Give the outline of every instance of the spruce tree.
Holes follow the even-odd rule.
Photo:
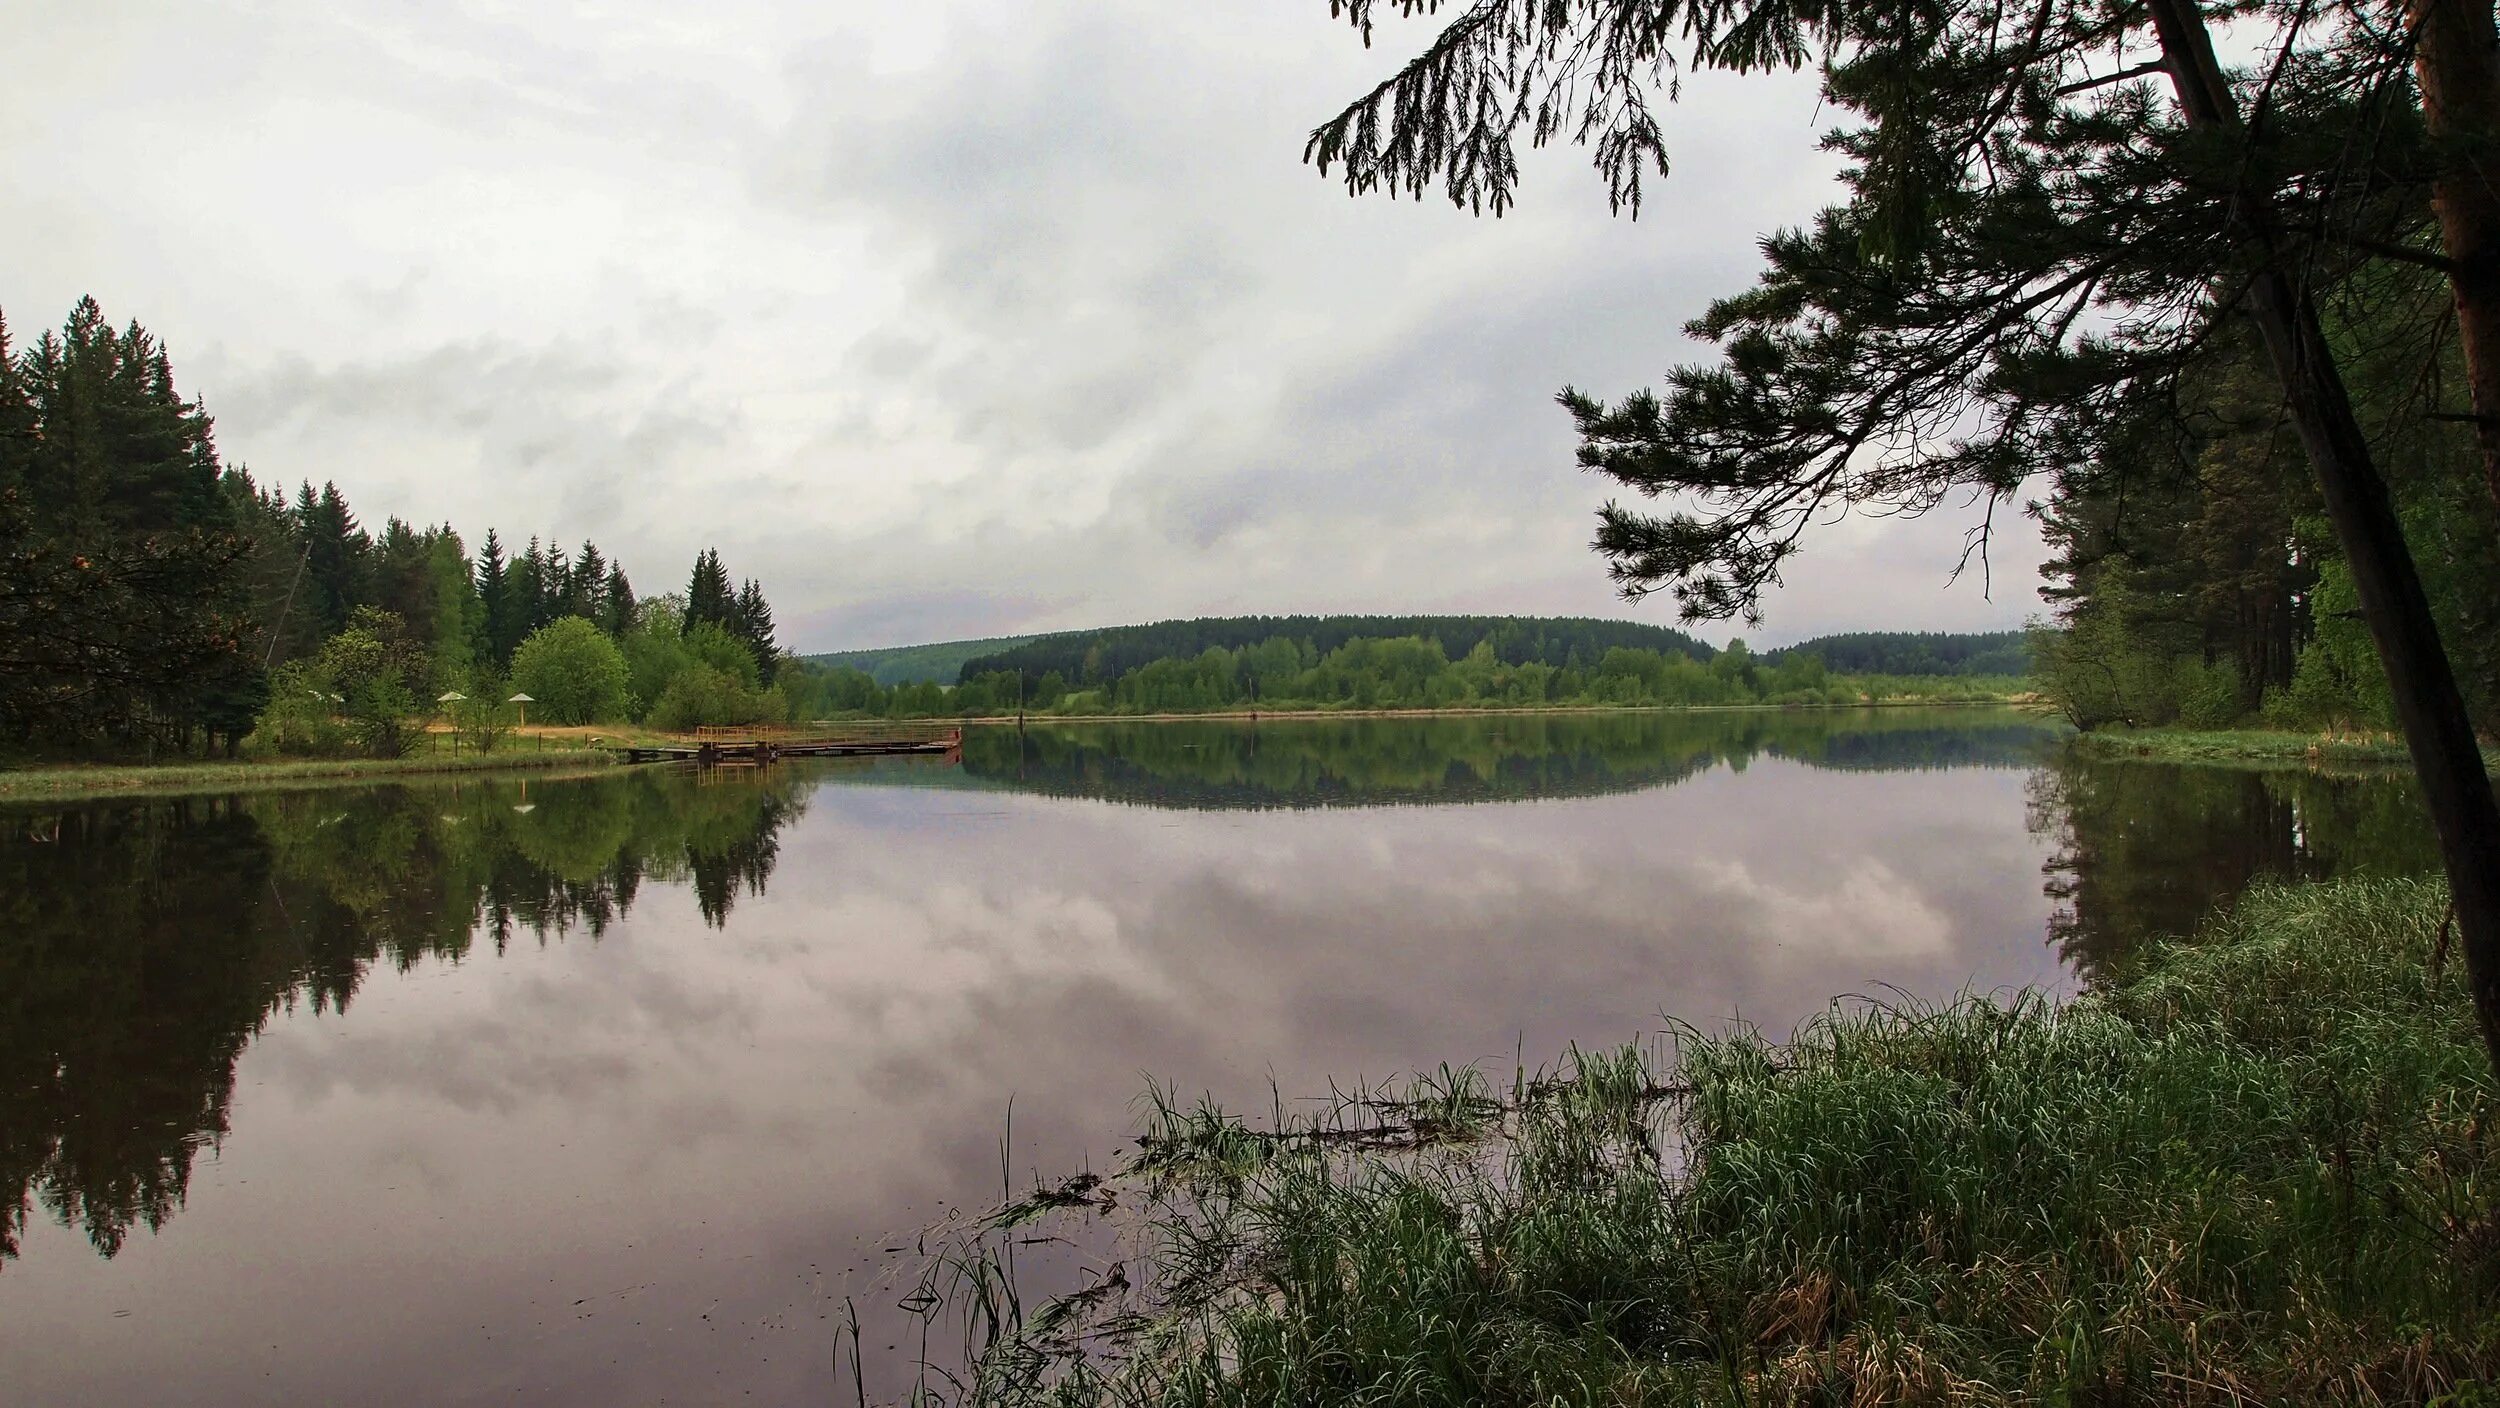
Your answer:
[[[601,625],[610,635],[621,639],[632,627],[637,601],[630,583],[620,565],[611,565],[603,588],[600,621]]]
[[[514,565],[508,579],[511,604],[510,609],[519,639],[524,639],[548,621],[546,606],[548,567],[547,557],[538,538],[533,536]]]
[[[48,333],[0,379],[0,734],[20,743],[109,737],[181,745],[202,729],[230,736],[254,697],[258,664],[248,650],[252,627],[242,565],[251,551],[216,456],[209,418],[176,392],[167,355],[141,327],[113,332],[93,299],[84,299],[57,333]]]
[[[474,578],[481,618],[482,656],[499,671],[508,666],[511,651],[521,638],[513,622],[505,554],[498,533],[490,526],[476,563]]]
[[[559,547],[550,545],[543,550],[539,568],[540,587],[533,623],[533,630],[577,614],[571,595],[574,579],[569,555]]]
[[[37,413],[13,352],[5,319],[0,317],[0,497],[24,490],[37,435]]]
[[[591,540],[585,538],[579,554],[574,560],[568,580],[567,595],[567,614],[578,615],[595,622],[603,622],[607,614],[603,599],[607,582],[609,565],[605,557]]]
[[[684,629],[690,631],[696,626],[707,622],[727,627],[732,623],[736,603],[732,585],[716,550],[706,549],[699,553],[688,588],[686,609],[684,615]]]
[[[366,581],[371,544],[334,482],[328,482],[308,504],[299,499],[300,530],[306,541],[305,593],[301,604],[325,637],[344,629],[356,606],[370,604]]]
[[[768,686],[773,682],[781,656],[775,641],[775,627],[771,610],[756,580],[748,579],[743,584],[733,606],[731,625],[733,634],[747,646],[757,662],[762,683]]]

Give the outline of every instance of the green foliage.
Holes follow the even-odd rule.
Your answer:
[[[2223,661],[2200,664],[2188,659],[2176,663],[2173,691],[2178,703],[2177,721],[2190,729],[2212,730],[2230,727],[2242,717],[2240,684],[2236,671]]]
[[[1074,687],[1107,684],[1152,662],[1197,657],[1212,647],[1238,652],[1275,639],[1305,645],[1317,655],[1329,654],[1357,639],[1415,638],[1438,641],[1446,654],[1461,658],[1488,641],[1501,664],[1541,663],[1554,668],[1586,665],[1614,646],[1709,658],[1711,649],[1681,632],[1636,622],[1570,618],[1451,616],[1252,616],[1181,620],[1048,636],[965,661],[957,680],[1000,672],[1021,672],[1031,680],[1055,670]]]
[[[252,756],[341,757],[352,752],[352,741],[341,713],[341,701],[332,699],[327,680],[310,660],[281,665],[271,676],[269,697],[243,747]]]
[[[717,622],[700,622],[688,628],[683,638],[689,657],[726,677],[742,690],[753,692],[761,688],[763,681],[757,658],[745,642]]]
[[[950,692],[925,682],[885,691],[861,671],[803,666],[786,673],[793,706],[800,717],[1127,713],[1131,714],[1572,707],[1695,707],[1773,704],[1809,706],[1915,699],[1943,702],[2000,698],[2022,687],[2015,679],[1968,676],[1833,676],[1812,653],[1783,652],[1769,669],[1738,642],[1706,664],[1685,652],[1614,645],[1588,661],[1572,650],[1559,669],[1532,658],[1512,663],[1501,655],[1503,638],[1489,633],[1454,660],[1436,637],[1349,637],[1324,652],[1314,640],[1274,636],[1234,649],[1211,645],[1189,655],[1151,659],[1086,689],[1074,689],[1055,669],[1037,676],[1008,669],[970,673]],[[1097,671],[1108,668],[1091,648]]]
[[[1263,1129],[1157,1091],[1126,1170],[1039,1189],[941,1252],[924,1283],[930,1304],[1000,1303],[1010,1240],[1050,1235],[1034,1222],[1118,1206],[1135,1237],[1125,1276],[1032,1313],[975,1321],[962,1401],[996,1404],[2099,1402],[2429,1402],[2500,1374],[2500,1216],[2489,1133],[2500,1113],[2457,966],[2432,963],[2445,891],[2420,881],[2353,881],[2248,895],[2233,914],[2104,991],[2061,1007],[2040,998],[1838,1006],[1778,1046],[1747,1030],[1570,1058],[1532,1079],[1449,1069]]]
[[[2034,631],[2033,656],[2039,662],[2041,690],[2077,728],[2088,730],[2111,724],[2141,726],[2168,723],[2177,717],[2179,674],[2173,655],[2135,628],[2131,617],[2137,600],[2123,578],[2110,578],[2091,601],[2070,611],[2064,630],[2041,626]]]
[[[2302,649],[2288,690],[2274,701],[2273,717],[2288,725],[2337,730],[2393,728],[2394,716],[2392,696],[2365,627],[2359,619],[2358,597],[2347,569],[2339,562],[2329,564],[2321,573],[2316,599],[2317,633]]]
[[[510,680],[516,691],[533,697],[531,707],[542,722],[557,724],[583,724],[621,719],[629,708],[627,661],[615,642],[590,621],[570,616],[535,630],[514,653]]]
[[[232,737],[257,695],[259,670],[241,582],[253,550],[219,464],[207,414],[176,391],[167,352],[138,325],[116,333],[92,299],[81,299],[61,328],[18,355],[0,321],[0,750],[113,746],[180,749],[202,728]]]
[[[464,697],[451,703],[447,713],[459,745],[476,754],[491,753],[503,739],[511,722],[506,701],[512,691],[502,676],[490,668],[473,668],[467,684],[459,691]]]
[[[696,661],[684,635],[675,625],[636,625],[623,638],[619,645],[627,664],[627,689],[630,711],[636,718],[647,718],[668,684]]]
[[[403,756],[415,743],[416,690],[429,679],[432,666],[403,621],[390,613],[362,606],[312,659],[283,665],[273,678],[269,700],[244,746],[259,756],[335,757],[350,753],[383,758]]]
[[[1778,662],[1794,654],[1814,654],[1831,670],[1849,674],[1989,676],[2025,676],[2033,670],[2027,634],[2022,631],[1988,633],[1868,632],[1828,635],[1762,654],[1767,661]]]
[[[771,609],[756,582],[751,579],[735,589],[716,549],[699,554],[689,585],[682,620],[684,629],[690,633],[707,626],[718,629],[743,645],[763,682],[770,683],[777,674],[782,658],[775,642],[775,629]],[[714,660],[715,668],[728,668],[724,661]]]
[[[805,663],[829,670],[848,667],[863,672],[877,685],[886,686],[922,682],[950,683],[962,678],[964,665],[973,658],[1014,650],[1037,638],[1028,635],[943,642],[894,648],[833,652],[803,657]]]
[[[745,680],[706,661],[694,660],[670,680],[649,712],[646,722],[656,728],[680,732],[695,727],[785,722],[788,708],[779,691],[757,690],[751,678]]]

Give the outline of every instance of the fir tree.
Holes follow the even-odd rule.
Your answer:
[[[607,614],[604,601],[609,565],[605,557],[591,540],[585,539],[569,573],[567,589],[567,614],[582,616],[596,623],[604,621]]]
[[[539,590],[532,626],[533,630],[577,614],[570,596],[574,580],[569,556],[563,549],[551,545],[543,550],[538,571]]]
[[[326,483],[316,498],[307,485],[298,503],[299,528],[306,550],[304,592],[299,605],[327,636],[343,629],[356,606],[368,603],[365,581],[370,542],[334,482]]]
[[[688,631],[706,622],[727,627],[731,625],[736,604],[732,585],[716,550],[706,549],[699,553],[688,588],[683,628]]]
[[[538,538],[533,536],[509,573],[510,609],[518,639],[524,639],[546,622],[547,558]]]
[[[0,378],[0,736],[19,742],[108,737],[180,744],[201,728],[231,736],[236,710],[249,706],[257,677],[243,565],[251,549],[217,460],[208,416],[177,393],[164,350],[136,324],[117,335],[92,299],[84,299],[57,333],[48,333]]]
[[[620,565],[611,565],[603,588],[600,624],[610,635],[621,639],[632,627],[637,601],[630,583]]]
[[[12,349],[5,319],[0,317],[0,496],[25,488],[29,465],[35,449],[37,429],[37,413]]]
[[[762,683],[768,686],[773,682],[781,656],[775,641],[775,627],[771,610],[756,580],[750,578],[744,582],[733,605],[730,624],[731,631],[752,653],[757,663]]]
[[[480,602],[482,656],[498,670],[508,667],[511,652],[521,637],[513,616],[505,553],[497,531],[490,527],[477,560],[474,577],[476,591]]]

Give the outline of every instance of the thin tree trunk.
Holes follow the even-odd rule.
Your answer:
[[[2495,510],[2500,510],[2500,153],[2493,136],[2500,133],[2500,30],[2491,4],[2465,0],[2408,0],[2407,17],[2417,33],[2416,68],[2426,129],[2447,158],[2433,187],[2433,206],[2440,224],[2444,251],[2452,263],[2452,286],[2470,400],[2487,489]]]
[[[2495,1070],[2500,1070],[2500,813],[2469,718],[2386,485],[2378,473],[2308,291],[2279,258],[2264,260],[2250,290],[2250,303],[2354,580],[2438,838],[2451,889],[2476,1016]],[[2232,130],[2241,126],[2235,98],[2224,80],[2195,0],[2149,0],[2157,32],[2190,127]],[[2241,204],[2250,237],[2262,252],[2271,232],[2263,203],[2245,198]]]

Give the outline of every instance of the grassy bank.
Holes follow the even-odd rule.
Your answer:
[[[2076,746],[2099,756],[2175,762],[2286,765],[2329,764],[2404,767],[2411,761],[2401,736],[2392,734],[2335,734],[2263,729],[2205,731],[2165,728],[2131,729],[2107,728],[2077,735]],[[2485,748],[2486,767],[2500,769],[2500,751]]]
[[[427,751],[397,759],[225,760],[158,764],[30,766],[0,771],[0,802],[24,800],[72,800],[95,797],[179,795],[227,790],[319,785],[423,775],[581,770],[603,767],[613,760],[611,754],[578,741],[508,739],[498,750],[486,754]]]
[[[2500,1101],[2472,1028],[2458,964],[2433,962],[2445,894],[2430,883],[2368,881],[2256,892],[2193,941],[2151,956],[2114,988],[2059,1008],[2037,1000],[1840,1008],[1786,1042],[1688,1033],[1498,1087],[1462,1071],[1281,1126],[1159,1104],[1131,1163],[1108,1183],[1080,1178],[1005,1210],[932,1265],[927,1289],[964,1318],[975,1370],[958,1396],[978,1402],[1145,1403],[2488,1403],[2500,1368]],[[1106,1219],[1125,1230],[1124,1269],[1077,1296],[1025,1311],[1000,1268],[1049,1218]]]

